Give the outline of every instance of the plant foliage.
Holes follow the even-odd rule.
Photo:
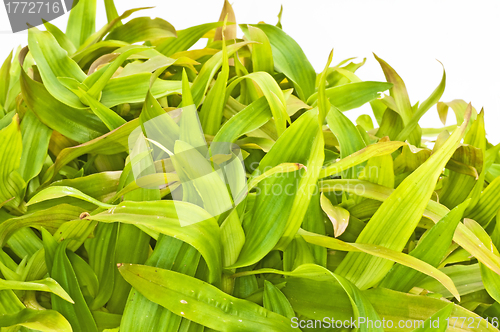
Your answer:
[[[108,23],[99,30],[95,29],[96,0],[81,0],[70,15],[66,33],[46,21],[44,31],[30,27],[27,46],[13,51],[0,68],[0,331],[86,332],[109,331],[260,331],[329,330],[312,324],[333,317],[337,321],[390,321],[394,325],[360,324],[344,328],[362,331],[404,330],[427,331],[497,331],[500,308],[500,150],[486,139],[484,114],[462,100],[442,101],[446,74],[426,101],[411,103],[404,81],[388,63],[375,55],[388,82],[362,81],[355,72],[366,63],[348,59],[332,66],[333,50],[322,73],[316,73],[300,46],[282,28],[280,11],[278,24],[237,24],[231,5],[226,0],[219,20],[178,31],[163,18],[129,17],[143,7],[118,14],[112,0],[104,0]],[[456,117],[456,125],[421,128],[418,120],[435,106],[444,126],[450,107]],[[374,113],[359,116],[354,123],[346,116],[348,111],[369,103]],[[399,326],[400,321],[423,323]],[[203,39],[206,47],[193,48]]]

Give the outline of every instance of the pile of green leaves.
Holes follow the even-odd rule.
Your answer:
[[[294,331],[295,322],[322,319],[392,321],[384,330],[413,330],[396,326],[399,320],[427,321],[418,331],[445,331],[449,322],[449,331],[496,331],[500,309],[500,155],[500,145],[493,146],[485,137],[484,115],[462,100],[441,102],[446,76],[424,102],[411,103],[403,80],[391,66],[376,56],[388,82],[363,81],[354,74],[365,63],[348,59],[331,66],[332,53],[322,73],[316,73],[298,44],[282,30],[281,24],[235,24],[235,15],[227,0],[219,20],[178,31],[164,19],[143,17],[126,20],[141,7],[118,15],[112,0],[105,0],[108,24],[95,32],[96,0],[81,0],[71,12],[65,33],[47,21],[44,31],[30,27],[27,47],[17,49],[2,63],[0,77],[0,331],[122,331]],[[171,152],[218,142],[232,142],[241,148],[249,192],[228,211],[214,216],[218,203],[209,193],[225,184],[217,177],[184,187],[181,201],[172,200],[181,179],[192,179],[201,165],[215,171],[213,163],[190,165],[173,163],[173,168],[155,173],[148,188],[138,183],[129,151],[129,135],[151,119],[166,142],[148,142]],[[435,105],[444,126],[450,107],[458,124],[439,128],[420,128],[419,119]],[[343,113],[369,103],[374,114],[360,116],[354,123]],[[351,328],[362,331],[382,331],[371,324]],[[429,326],[431,319],[441,319],[439,328]],[[180,213],[192,223],[186,226],[179,222]],[[207,40],[205,48],[193,49],[203,39]],[[301,324],[302,330],[322,330]],[[237,38],[237,28],[242,30],[244,39]]]

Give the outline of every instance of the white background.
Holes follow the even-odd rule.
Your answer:
[[[500,0],[485,1],[477,0],[398,1],[386,0],[363,1],[357,0],[343,1],[311,0],[307,1],[275,0],[230,0],[236,13],[237,23],[255,23],[262,21],[275,25],[281,3],[284,8],[282,22],[284,30],[300,44],[316,71],[322,71],[330,51],[334,47],[334,64],[351,57],[367,58],[367,63],[356,73],[364,80],[376,80],[385,81],[382,71],[373,57],[372,52],[388,62],[405,81],[412,103],[426,99],[439,83],[442,75],[442,68],[436,59],[444,64],[447,74],[447,86],[441,101],[460,99],[472,102],[476,109],[485,108],[486,124],[489,141],[495,144],[500,142],[500,51]],[[129,0],[115,0],[119,14],[130,8],[152,6],[157,8],[135,13],[132,17],[142,16],[161,17],[175,26],[177,30],[204,23],[218,21],[223,0],[184,0],[180,1],[150,0],[133,1]],[[0,7],[0,57],[3,61],[13,47],[27,44],[27,32],[12,34],[5,10]],[[422,127],[442,127],[434,106],[420,122]],[[97,29],[106,23],[103,1],[98,0]],[[354,119],[363,112],[371,112],[369,106],[347,112],[348,117]],[[64,30],[68,14],[51,22]],[[450,111],[447,124],[455,123],[454,116]]]

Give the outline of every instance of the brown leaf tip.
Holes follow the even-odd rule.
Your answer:
[[[298,163],[296,163],[296,165],[298,169],[299,170],[303,168],[307,171],[307,167],[305,165]]]

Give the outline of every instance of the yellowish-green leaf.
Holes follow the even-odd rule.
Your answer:
[[[435,153],[421,166],[404,180],[384,202],[367,224],[357,239],[357,243],[375,244],[398,251],[402,250],[420,220],[435,187],[437,180],[446,164],[458,146],[466,130],[471,111],[470,106],[465,123],[456,130],[439,150]],[[379,258],[371,257],[365,254],[349,253],[335,271],[355,283],[360,289],[365,289],[374,285],[382,279],[390,269],[392,264]]]
[[[343,234],[349,224],[349,219],[350,215],[349,211],[348,211],[341,207],[337,205],[333,205],[329,199],[321,192],[320,203],[323,210],[327,215],[333,225],[334,232],[334,236],[338,237]]]

